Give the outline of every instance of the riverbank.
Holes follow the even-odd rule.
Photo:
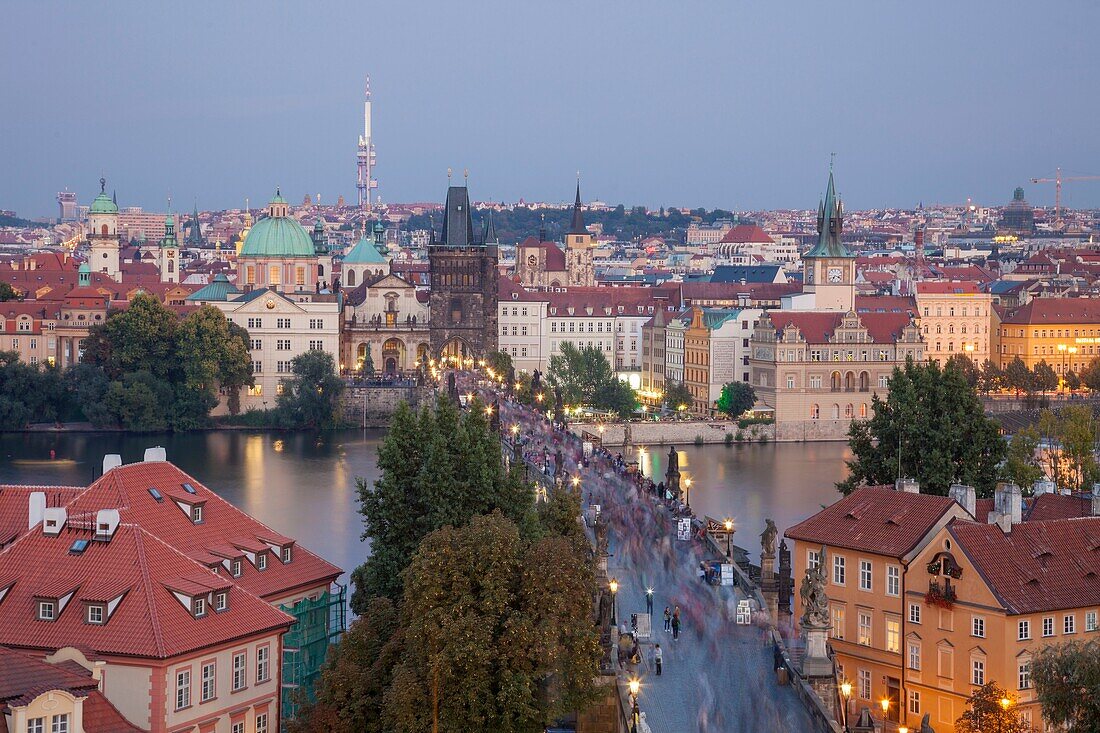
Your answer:
[[[751,424],[742,428],[737,422],[725,421],[672,421],[661,422],[599,423],[571,423],[567,426],[571,432],[579,436],[589,433],[599,435],[604,446],[622,446],[628,443],[635,445],[643,444],[648,445],[714,445],[746,443],[767,443],[775,440],[775,424]],[[628,442],[626,433],[628,428],[630,433]]]

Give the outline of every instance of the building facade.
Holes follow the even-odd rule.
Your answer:
[[[954,355],[962,354],[980,367],[990,356],[992,297],[988,292],[983,292],[974,281],[949,282],[926,281],[916,283],[916,302],[921,321],[921,330],[926,343],[928,359],[942,365]]]
[[[1030,368],[1045,360],[1060,376],[1067,371],[1079,373],[1095,358],[1100,355],[1100,299],[1082,298],[1034,298],[1024,305],[1005,314],[996,330],[996,350],[998,363],[1003,369],[1018,356]]]
[[[428,293],[417,289],[409,282],[393,273],[373,277],[347,293],[344,305],[341,361],[343,368],[361,373],[365,368],[368,355],[375,371],[384,375],[394,375],[414,371],[421,362],[425,363],[431,358],[428,301]]]

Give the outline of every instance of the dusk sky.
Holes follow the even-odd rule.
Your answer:
[[[1046,2],[626,2],[421,2],[185,2],[27,2],[6,4],[0,31],[0,206],[29,216],[56,215],[55,192],[67,187],[88,204],[104,174],[121,203],[162,211],[170,193],[177,208],[217,209],[266,202],[278,184],[291,202],[320,192],[323,203],[355,199],[355,156],[365,74],[372,75],[378,188],[384,202],[442,200],[448,167],[468,170],[475,200],[567,200],[580,169],[584,196],[614,203],[754,209],[815,207],[825,185],[830,152],[836,152],[837,185],[849,208],[953,202],[1005,203],[1020,184],[1033,204],[1053,203],[1053,186],[1029,183],[1062,167],[1066,175],[1100,173],[1100,58],[1095,40],[1100,4],[1093,0]],[[1066,183],[1064,201],[1070,207],[1100,207],[1100,182]]]

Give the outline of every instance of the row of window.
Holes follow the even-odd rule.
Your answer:
[[[286,272],[288,282],[292,280],[295,285],[306,285],[306,267],[300,265],[293,268],[287,265]],[[284,270],[282,266],[276,265],[272,265],[267,269],[268,277],[266,284],[273,285],[278,285],[282,283],[284,278]],[[245,284],[256,285],[258,272],[263,272],[253,265],[247,265],[245,269]]]
[[[856,357],[857,353],[853,350],[833,350],[809,349],[810,362],[832,361],[836,362],[873,361],[886,362],[891,361],[890,351],[886,349],[881,349],[876,352],[863,349],[858,352],[858,360]],[[776,350],[776,360],[782,362],[802,362],[805,358],[805,352],[801,350]]]
[[[964,306],[961,309],[961,316],[966,318],[969,314],[968,311],[968,307]],[[973,315],[979,318],[982,314],[980,307],[975,307]],[[942,307],[937,307],[935,316],[940,317],[944,316]],[[948,307],[948,316],[953,317],[956,315],[954,307]],[[930,309],[926,306],[923,310],[923,314],[926,318],[930,316]]]
[[[217,691],[217,664],[216,660],[201,663],[200,672],[200,704],[216,699]],[[190,666],[176,671],[175,710],[179,711],[190,707],[192,703],[192,672]],[[239,692],[248,686],[248,673],[247,650],[241,650],[232,655],[231,692]],[[255,684],[261,684],[270,681],[271,668],[270,647],[265,645],[256,648],[255,667]],[[259,713],[256,718],[256,732],[260,733],[267,730],[266,713]],[[264,723],[261,728],[261,715]]]
[[[528,335],[528,326],[518,327],[513,325],[511,328],[511,336],[524,335]],[[508,336],[508,326],[501,326],[501,336]]]
[[[263,317],[249,317],[246,321],[247,329],[263,329]],[[276,317],[276,329],[290,329],[292,326],[292,319],[288,317]],[[315,330],[319,330],[324,328],[324,319],[320,318],[316,318],[309,321],[309,328]]]
[[[857,410],[851,402],[844,406],[844,418],[849,419],[854,419],[858,413],[859,419],[865,419],[868,415],[868,408],[866,404],[860,404]],[[816,420],[821,419],[821,414],[820,405],[815,403],[810,406],[810,420]],[[831,419],[837,420],[841,418],[841,410],[840,405],[833,403],[831,413]]]
[[[49,719],[50,724],[49,733],[70,733],[71,729],[70,724],[70,713],[63,713],[50,716]],[[46,727],[47,717],[35,717],[27,720],[27,733],[46,733],[47,729]]]

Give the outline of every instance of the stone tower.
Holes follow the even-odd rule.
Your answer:
[[[430,282],[430,350],[435,358],[445,357],[480,358],[498,348],[497,328],[498,320],[498,253],[496,244],[475,237],[467,187],[451,186],[448,190],[441,234],[428,247]]]
[[[585,227],[581,205],[580,189],[578,180],[575,201],[570,229],[565,236],[567,280],[569,286],[594,286],[595,282],[593,261],[594,239]]]
[[[89,262],[93,271],[104,273],[116,281],[121,281],[120,262],[120,241],[118,229],[119,211],[116,202],[105,193],[105,178],[100,178],[101,192],[93,201],[89,210],[89,226],[88,237],[90,249]]]

